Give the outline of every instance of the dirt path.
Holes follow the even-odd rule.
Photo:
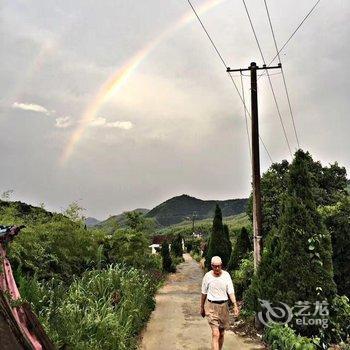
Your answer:
[[[178,272],[170,276],[169,280],[160,290],[156,297],[157,305],[144,332],[140,348],[143,350],[210,350],[210,329],[206,320],[199,315],[200,295],[200,288],[203,272],[195,261],[187,254],[185,256],[185,262],[178,266]],[[253,350],[264,349],[264,347],[250,339],[241,337],[228,330],[225,334],[224,350]]]

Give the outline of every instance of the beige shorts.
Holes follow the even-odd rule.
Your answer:
[[[222,304],[220,304],[212,303],[208,301],[206,305],[206,315],[209,325],[223,329],[229,329],[229,311],[228,304],[227,302]]]

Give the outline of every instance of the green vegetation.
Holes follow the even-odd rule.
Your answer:
[[[253,249],[252,244],[252,238],[248,231],[245,227],[242,227],[237,236],[235,242],[230,258],[227,268],[228,271],[232,271],[238,269],[242,259],[246,258]]]
[[[264,339],[270,346],[272,350],[317,350],[319,343],[319,339],[310,339],[296,335],[294,330],[287,326],[278,325],[274,325],[270,328],[266,328]]]
[[[321,217],[317,211],[311,185],[311,179],[307,169],[304,152],[298,150],[289,170],[287,193],[284,199],[278,230],[271,239],[276,241],[277,248],[267,253],[271,264],[261,264],[260,268],[256,277],[257,281],[253,285],[256,289],[254,299],[267,299],[273,302],[283,302],[291,306],[295,305],[300,300],[305,300],[313,304],[317,301],[327,300],[331,301],[335,293],[336,289],[333,279],[333,272],[331,238],[322,221]],[[294,325],[297,330],[305,335],[317,334],[317,330],[310,326],[302,326]],[[271,265],[276,268],[271,270]]]
[[[232,248],[229,236],[228,226],[223,225],[222,218],[222,213],[220,208],[217,203],[215,210],[215,215],[213,221],[212,232],[209,238],[208,243],[208,248],[207,253],[205,257],[206,258],[205,263],[207,269],[210,270],[211,258],[214,256],[221,256],[223,266],[226,267],[229,261],[231,253]]]
[[[36,279],[22,278],[20,282],[22,297],[30,301],[41,322],[45,328],[48,334],[58,347],[65,346],[70,349],[92,350],[101,349],[113,349],[127,350],[136,348],[137,335],[147,320],[155,305],[153,296],[157,288],[159,281],[153,280],[138,269],[128,268],[122,265],[112,265],[103,270],[94,270],[83,273],[81,277],[76,277],[69,286],[54,279],[47,282],[40,282]]]
[[[135,209],[137,210],[122,213],[122,214],[111,216],[109,218],[94,225],[93,228],[100,229],[111,235],[116,229],[130,228],[138,230],[144,232],[151,233],[155,230],[157,226],[154,220],[150,218],[148,219],[145,218],[145,214],[150,210],[144,209]]]
[[[177,257],[182,257],[183,253],[182,243],[183,239],[181,235],[182,234],[177,234],[174,240],[172,241],[171,246],[172,253]]]
[[[169,249],[169,243],[166,241],[162,244],[161,248],[162,264],[163,271],[168,272],[175,272],[176,270],[176,269],[173,264]]]
[[[233,216],[224,217],[225,224],[228,226],[230,234],[230,238],[232,238],[240,231],[242,227],[250,227],[251,225],[249,217],[244,213]],[[181,223],[164,228],[158,229],[156,234],[167,235],[174,235],[181,234],[184,238],[192,236],[193,232],[192,222],[188,221],[181,222]],[[201,233],[205,237],[210,236],[212,229],[213,217],[210,218],[196,221],[194,229],[195,233]]]
[[[338,292],[341,295],[346,295],[350,299],[350,252],[350,197],[343,197],[336,205],[324,207],[320,209],[321,214],[324,218],[325,223],[331,234],[332,238],[333,257],[334,275],[334,279],[337,286]]]
[[[296,324],[294,316],[287,326],[276,325],[265,329],[265,339],[273,349],[327,349],[330,343],[337,343],[344,349],[350,347],[350,305],[348,297],[350,292],[349,278],[350,272],[350,198],[347,191],[350,182],[346,178],[346,171],[336,163],[324,168],[319,162],[314,161],[309,153],[298,150],[291,165],[286,161],[272,165],[262,178],[263,214],[263,234],[264,240],[262,258],[257,274],[252,277],[253,260],[251,256],[242,259],[232,258],[238,255],[234,250],[243,250],[240,236],[233,237],[233,249],[231,260],[235,269],[231,272],[238,298],[243,294],[243,304],[242,317],[251,316],[257,311],[262,311],[265,316],[268,310],[262,307],[258,299],[267,300],[274,306],[280,306],[279,302],[285,302],[292,308],[299,301],[307,301],[313,306],[318,302],[328,302],[329,316],[323,315],[328,320],[328,327],[323,328],[314,324]],[[251,218],[251,197],[247,210]],[[311,320],[314,310],[311,306],[311,314],[305,320]]]
[[[13,203],[3,200],[0,204],[0,222],[6,224],[26,225],[22,232],[8,247],[8,253],[22,297],[30,302],[49,335],[58,347],[65,346],[72,349],[135,349],[138,334],[148,318],[154,306],[154,295],[163,278],[161,256],[150,254],[148,233],[140,231],[142,220],[133,215],[130,219],[129,228],[117,230],[110,235],[99,229],[86,230],[81,215],[82,209],[74,202],[64,214],[50,214],[42,208],[36,208],[19,202]]]

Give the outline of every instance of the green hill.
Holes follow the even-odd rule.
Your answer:
[[[32,206],[22,202],[18,201],[13,202],[0,200],[0,213],[7,212],[9,217],[16,217],[16,223],[26,224],[26,222],[34,223],[35,222],[39,222],[41,223],[48,222],[52,219],[59,216],[63,216],[63,214],[52,213],[48,211],[41,207]],[[1,224],[9,224],[7,225],[16,224],[13,222],[1,222]],[[2,221],[7,220],[6,215],[2,217]]]
[[[180,196],[174,197],[162,203],[154,208],[146,214],[146,217],[155,219],[158,224],[164,227],[180,223],[187,219],[191,219],[193,214],[196,220],[211,219],[213,218],[216,203],[218,203],[222,211],[223,216],[226,217],[233,216],[238,214],[245,213],[248,199],[235,199],[219,201],[211,200],[202,200],[184,194]]]
[[[209,235],[212,230],[213,218],[209,218],[200,220],[194,222],[194,229],[191,221],[186,221],[173,225],[166,227],[161,228],[156,231],[157,235],[174,235],[180,234],[184,237],[188,237],[192,236],[193,232],[198,234],[199,233],[205,236]],[[242,213],[234,216],[224,217],[223,222],[228,225],[230,234],[233,237],[242,227],[251,228],[251,223],[247,214],[246,213]]]

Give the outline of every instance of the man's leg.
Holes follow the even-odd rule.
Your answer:
[[[223,345],[224,341],[224,337],[225,329],[223,328],[219,328],[219,333],[220,331],[219,338],[219,350],[222,350]]]
[[[220,350],[219,340],[220,338],[220,333],[219,328],[215,326],[211,326],[212,332],[212,345],[211,349],[214,350]]]

